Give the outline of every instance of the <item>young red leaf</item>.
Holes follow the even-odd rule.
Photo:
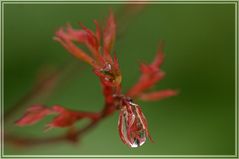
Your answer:
[[[16,121],[16,124],[19,126],[31,125],[34,124],[42,119],[46,116],[50,114],[57,114],[57,116],[48,124],[47,125],[48,128],[59,127],[67,127],[71,126],[77,121],[81,119],[86,118],[93,120],[97,120],[99,118],[99,114],[97,113],[83,112],[70,110],[63,107],[57,105],[50,107],[49,108],[41,105],[36,105],[31,107],[30,107],[23,116],[23,117]]]
[[[93,120],[97,120],[99,118],[99,114],[98,113],[84,112],[71,110],[57,105],[56,105],[51,108],[54,112],[58,114],[47,126],[50,127],[67,127],[71,126],[77,121],[81,119],[86,118]]]
[[[54,106],[53,105],[52,110],[58,114],[52,121],[48,124],[47,125],[48,128],[59,127],[67,127],[72,125],[73,124],[80,118],[77,113],[69,110],[60,106]]]
[[[101,39],[100,41],[101,37],[101,30],[99,26],[99,24],[97,20],[94,20],[94,22],[96,26],[96,28],[95,35],[97,39],[99,44],[100,44],[100,43]]]
[[[139,97],[139,99],[146,101],[152,101],[159,100],[169,97],[177,95],[177,91],[173,90],[162,90],[160,91],[153,92],[147,93],[142,93]]]
[[[50,109],[44,106],[40,105],[35,105],[27,109],[25,114],[18,120],[16,122],[17,125],[20,126],[30,125],[34,124],[39,121],[46,116],[55,112]]]
[[[87,46],[93,48],[97,50],[99,49],[99,43],[98,39],[93,31],[92,31],[86,27],[81,23],[80,24],[80,25],[82,28],[86,33],[85,41]],[[97,36],[99,36],[98,34]]]
[[[110,14],[108,18],[106,26],[104,32],[103,36],[104,40],[104,52],[105,54],[109,54],[111,51],[114,45],[116,33],[116,25],[115,18],[112,12],[110,12]]]
[[[59,29],[56,33],[56,37],[54,37],[55,40],[59,42],[59,43],[63,45],[62,46],[74,56],[89,64],[93,66],[96,66],[96,63],[94,59],[93,59],[82,50],[76,46],[73,42],[71,38],[74,36],[72,35],[68,35],[70,34],[65,33],[63,29]],[[82,37],[81,33],[77,32],[77,35],[75,35],[76,37],[79,33]]]
[[[164,77],[164,72],[161,71],[160,68],[159,68],[163,61],[163,55],[161,49],[159,49],[158,53],[157,53],[155,58],[153,62],[152,63],[147,65],[145,64],[141,64],[140,67],[141,75],[137,83],[128,91],[127,95],[131,97],[135,97],[139,95],[144,91],[150,88],[154,85],[160,80]]]

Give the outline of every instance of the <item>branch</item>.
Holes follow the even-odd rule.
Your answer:
[[[100,117],[91,121],[89,124],[82,128],[77,130],[70,128],[68,132],[65,134],[60,135],[56,137],[40,138],[34,138],[22,137],[14,135],[8,134],[4,134],[5,141],[11,143],[23,146],[30,146],[49,143],[56,143],[64,141],[68,141],[75,142],[84,134],[93,128],[105,118],[112,114],[117,109],[114,105],[113,100],[113,96],[114,92],[118,92],[119,87],[121,82],[121,77],[116,70],[113,70],[117,73],[112,76],[117,77],[112,79],[116,81],[116,88],[112,89],[112,87],[108,87],[103,84],[103,90],[105,97],[105,104],[104,108],[100,112]],[[68,70],[67,67],[64,71],[60,70],[60,71],[55,72],[50,75],[45,79],[38,83],[24,96],[13,106],[11,108],[4,116],[5,120],[9,118],[13,112],[19,110],[22,106],[27,104],[30,101],[55,88],[59,82],[58,82],[63,73]],[[130,21],[129,17],[135,16],[142,8],[142,6],[137,5],[132,5],[132,8],[127,8],[128,5],[122,9],[124,11],[123,15],[120,22],[122,25],[121,27]],[[67,49],[72,53],[72,45],[66,44],[62,40],[69,42],[68,36],[63,35],[62,39],[58,39],[63,46],[67,45]],[[106,53],[108,53],[112,46],[114,37],[109,39],[111,42],[105,44],[108,49],[105,49]],[[91,47],[96,43],[92,43],[92,38],[89,35],[88,38],[87,45]],[[88,60],[84,60],[90,63],[95,68],[95,63],[91,59],[87,58]],[[82,55],[83,53],[74,50],[73,49],[74,55]],[[115,28],[108,28],[111,34]],[[108,36],[107,30],[105,33],[105,40]],[[86,57],[79,56],[83,61]],[[114,63],[116,67],[116,64],[117,60],[115,60]],[[99,35],[97,34],[97,40],[99,39]],[[122,18],[127,16],[128,18]],[[124,32],[120,32],[121,35]],[[69,49],[70,46],[70,51]],[[106,78],[101,78],[104,79]]]
[[[22,137],[14,135],[8,134],[4,134],[5,143],[6,142],[11,143],[15,145],[24,146],[38,146],[42,144],[52,144],[67,141],[72,143],[76,143],[82,136],[82,135],[86,133],[92,129],[106,117],[109,115],[106,116],[102,114],[97,120],[92,120],[89,124],[84,127],[77,130],[75,130],[71,131],[71,128],[68,132],[68,133],[53,137],[37,138]]]

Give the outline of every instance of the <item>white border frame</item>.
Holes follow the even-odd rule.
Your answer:
[[[137,3],[141,4],[145,3],[150,4],[235,4],[235,62],[235,154],[233,155],[4,155],[4,135],[5,134],[1,133],[1,144],[0,148],[1,158],[41,158],[238,158],[238,5],[239,1],[221,0],[211,0],[213,1],[207,0],[193,1],[187,0],[183,1],[177,0],[171,0],[163,1],[151,0],[147,2],[142,0],[142,1],[117,1],[118,0],[106,1],[101,0],[95,1],[94,0],[82,1],[72,0],[68,2],[63,0],[55,1],[46,1],[48,0],[34,1],[29,0],[23,1],[12,1],[14,0],[4,1],[0,0],[1,2],[1,11],[0,15],[1,19],[1,24],[0,28],[1,30],[1,54],[0,59],[1,63],[0,67],[1,81],[0,89],[1,89],[0,93],[1,99],[1,129],[4,133],[4,114],[3,116],[4,108],[4,39],[3,41],[4,33],[4,26],[2,25],[4,21],[4,4],[62,4],[114,4]]]

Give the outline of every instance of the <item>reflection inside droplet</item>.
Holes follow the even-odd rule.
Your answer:
[[[146,139],[145,134],[143,138],[143,136],[139,139],[135,138],[133,144],[131,144],[129,145],[133,148],[136,148],[143,145],[145,143]]]

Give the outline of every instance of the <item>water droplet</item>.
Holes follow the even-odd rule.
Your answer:
[[[131,105],[130,106],[126,106],[121,109],[121,111],[119,121],[119,125],[120,136],[123,142],[129,146],[133,148],[135,148],[141,146],[146,142],[147,132],[147,128],[144,124],[138,111],[139,106],[136,104],[132,104],[130,101]]]
[[[105,74],[111,74],[112,68],[111,64],[107,63],[104,67],[104,68],[101,69],[101,72]]]

